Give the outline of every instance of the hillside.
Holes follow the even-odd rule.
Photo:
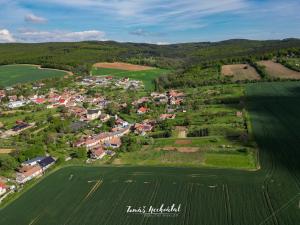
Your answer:
[[[242,40],[230,40],[219,42],[207,42],[161,45],[133,43],[119,43],[110,41],[102,42],[95,41],[72,43],[49,43],[27,44],[23,43],[9,44],[0,44],[0,64],[26,63],[43,65],[46,67],[52,67],[62,69],[71,70],[77,73],[88,73],[94,63],[102,61],[123,61],[165,68],[180,68],[188,66],[191,64],[202,64],[223,61],[233,61],[250,55],[253,57],[263,57],[271,54],[275,55],[292,49],[299,52],[300,44],[300,39],[287,39],[283,40],[262,41]]]

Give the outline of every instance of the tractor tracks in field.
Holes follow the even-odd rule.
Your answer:
[[[232,209],[231,211],[230,197],[228,188],[227,184],[223,184],[222,187],[224,195],[225,203],[225,207],[227,219],[228,224],[232,224],[231,225],[233,224]]]

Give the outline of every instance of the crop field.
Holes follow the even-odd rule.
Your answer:
[[[146,90],[153,90],[154,88],[154,79],[160,76],[161,75],[168,73],[170,71],[163,69],[154,69],[135,71],[124,70],[112,68],[98,68],[94,67],[92,70],[92,75],[99,76],[104,76],[102,75],[108,76],[121,77],[119,78],[126,77],[136,80],[139,80],[143,82]]]
[[[18,83],[23,83],[35,81],[49,78],[60,77],[67,75],[68,73],[63,71],[48,69],[41,69],[37,66],[33,65],[7,65],[5,66],[0,66],[0,86],[9,86],[14,85]]]
[[[266,68],[266,72],[272,77],[284,79],[300,79],[300,72],[295,71],[290,69],[286,67],[281,64],[268,60],[269,61],[263,61],[257,62],[261,65],[265,66]]]
[[[60,170],[46,177],[16,200],[0,211],[0,224],[37,225],[50,225],[54,224],[77,225],[87,224],[92,225],[104,224],[108,225],[157,224],[180,224],[197,225],[201,224],[224,225],[298,225],[300,220],[300,166],[299,162],[300,154],[299,148],[300,144],[300,122],[298,118],[300,113],[300,82],[279,82],[275,83],[267,83],[251,84],[247,86],[247,103],[251,118],[253,131],[260,150],[259,154],[261,169],[257,171],[246,171],[223,169],[149,167],[68,167]],[[167,205],[178,204],[182,205],[177,215],[127,213],[127,207],[131,206],[135,208],[146,206],[160,207],[162,204]],[[224,164],[229,163],[231,159],[226,159]],[[210,159],[215,160],[213,153]]]
[[[111,63],[105,62],[101,63],[98,63],[94,64],[94,67],[96,68],[100,68],[117,69],[122,70],[135,71],[139,71],[155,69],[152,67],[139,65],[129,64],[130,63],[115,62]]]
[[[233,81],[252,80],[259,80],[261,79],[259,75],[255,69],[251,66],[247,64],[235,64],[231,65],[226,65],[222,66],[222,75],[225,76],[231,77]]]

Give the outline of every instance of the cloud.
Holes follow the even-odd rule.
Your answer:
[[[130,31],[129,34],[139,36],[148,36],[149,33],[142,29],[136,29],[138,30]]]
[[[37,16],[33,14],[27,14],[26,16],[25,14],[24,20],[29,23],[43,23],[47,22],[47,19],[42,17]]]
[[[10,30],[4,29],[0,29],[0,43],[1,43],[15,42],[16,41],[12,35],[9,31]]]
[[[101,31],[95,30],[81,31],[77,32],[57,31],[40,31],[23,29],[19,30],[18,41],[23,42],[75,42],[79,41],[96,40],[105,40],[105,33]]]
[[[171,43],[167,42],[158,42],[155,44],[160,45],[169,45]]]
[[[192,18],[199,18],[225,12],[231,12],[245,8],[249,5],[247,0],[187,0],[181,1],[183,0],[147,0],[143,1],[139,0],[109,0],[111,1],[103,0],[50,0],[18,0],[19,2],[34,3],[39,2],[40,4],[57,5],[88,12],[97,12],[103,15],[108,15],[128,24],[156,24],[161,22],[171,24],[182,22],[187,22]]]
[[[156,36],[156,37],[160,36],[164,36],[165,34],[166,33],[158,32],[150,32],[140,28],[141,29],[137,29],[129,32],[129,34],[137,36],[143,36],[141,37],[152,36]]]

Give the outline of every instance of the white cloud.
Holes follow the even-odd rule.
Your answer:
[[[217,14],[217,13],[230,12],[248,7],[248,0],[183,0],[138,0],[83,0],[37,0],[26,0],[28,2],[34,3],[38,2],[41,4],[56,5],[60,5],[79,9],[83,11],[92,11],[107,15],[114,16],[114,18],[133,25],[140,24],[156,24],[160,22],[169,23],[187,22],[192,18],[200,18],[206,16]],[[25,2],[25,0],[17,0]]]
[[[158,42],[155,44],[160,45],[169,45],[171,43],[167,42]]]
[[[42,17],[37,16],[33,14],[28,14],[26,15],[25,15],[24,19],[26,22],[33,23],[43,23],[47,22],[47,19]]]
[[[0,29],[0,43],[14,42],[16,41],[12,35],[9,31],[10,30],[4,29]]]
[[[47,31],[25,30],[19,30],[18,41],[23,42],[73,42],[91,40],[105,40],[105,33],[101,31],[95,30],[81,31],[77,32],[57,31]]]

